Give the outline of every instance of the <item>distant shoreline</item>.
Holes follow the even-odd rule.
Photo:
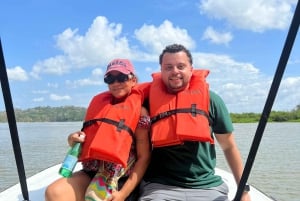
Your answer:
[[[45,107],[38,107],[27,109],[21,110],[23,109],[15,109],[16,122],[70,122],[83,121],[85,114],[87,108],[83,107],[69,106],[53,107],[47,106]],[[300,122],[300,106],[296,106],[298,108],[289,112],[277,111],[272,111],[268,119],[268,122]],[[259,122],[261,115],[260,113],[230,113],[233,123],[252,123]],[[7,117],[5,111],[0,111],[0,122],[7,122]]]

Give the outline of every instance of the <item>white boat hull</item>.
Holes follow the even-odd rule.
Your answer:
[[[42,171],[35,175],[27,179],[27,183],[29,194],[29,199],[32,201],[40,201],[44,200],[44,192],[46,187],[55,180],[61,177],[58,173],[59,167],[60,169],[60,164],[58,164]],[[20,184],[16,184],[0,193],[0,201],[23,201],[23,196],[22,196]],[[229,172],[216,168],[216,174],[220,175],[227,184],[230,190],[229,195],[230,201],[234,198],[236,191],[236,185],[233,176]],[[253,201],[275,201],[257,189],[255,187],[251,186],[250,194]],[[81,165],[77,165],[75,170],[79,170],[81,167]]]

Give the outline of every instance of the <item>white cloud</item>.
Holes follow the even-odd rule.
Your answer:
[[[94,77],[101,78],[99,77],[103,78],[104,72],[101,68],[96,68],[92,70],[92,76]]]
[[[70,88],[90,86],[98,86],[103,85],[103,75],[107,63],[114,57],[127,57],[141,62],[141,69],[137,69],[139,78],[144,81],[149,81],[151,78],[150,74],[155,71],[159,71],[158,56],[166,44],[177,42],[183,44],[190,50],[195,50],[195,43],[186,30],[175,26],[168,20],[157,26],[145,24],[134,32],[136,38],[142,45],[130,46],[126,38],[121,36],[122,27],[120,24],[110,23],[103,17],[97,17],[85,35],[80,35],[77,30],[68,29],[58,36],[57,44],[64,54],[56,56],[39,63],[35,71],[37,75],[44,73],[52,73],[61,74],[74,71],[84,67],[95,67],[90,76],[75,80],[68,80],[64,83]],[[260,112],[263,108],[272,79],[262,74],[257,67],[250,63],[238,61],[227,55],[206,54],[198,51],[193,53],[194,63],[195,68],[207,68],[212,72],[208,77],[209,83],[212,90],[217,92],[223,99],[231,112]],[[294,93],[286,93],[277,101],[286,101],[285,108],[289,105],[291,109],[295,107],[299,99],[297,82],[288,81],[293,83],[289,86]],[[232,36],[227,32],[220,33],[211,28],[206,31],[206,37],[215,43],[226,44],[230,42]],[[70,95],[62,96],[51,94],[51,100],[71,100]],[[58,84],[52,83],[48,83],[49,87],[57,88]],[[288,100],[294,100],[294,102],[288,104]],[[280,105],[275,104],[276,107],[280,109]]]
[[[67,61],[67,58],[63,56],[54,56],[56,57],[49,58],[43,61],[40,61],[35,64],[34,65],[31,73],[30,73],[34,78],[38,79],[40,78],[39,74],[42,73],[47,74],[62,75],[70,71],[71,67],[71,62]]]
[[[58,86],[58,83],[47,83],[47,86],[50,88],[58,88],[59,84]]]
[[[83,78],[85,79],[73,80],[74,81],[70,80],[66,80],[66,82],[65,82],[67,86],[73,88],[77,88],[79,86],[98,86],[103,84],[102,78],[101,80],[94,80],[90,78]]]
[[[210,88],[222,97],[226,104],[230,112],[262,112],[273,81],[273,77],[269,77],[261,73],[257,67],[250,63],[237,61],[227,55],[221,55],[201,53],[193,53],[194,63],[194,68],[209,69],[210,73],[207,78]],[[300,82],[300,77],[282,77],[281,84],[276,96],[272,110],[283,111],[289,111],[293,109],[299,104],[300,96],[299,90]]]
[[[254,66],[250,63],[236,61],[232,58],[226,55],[221,55],[201,53],[193,53],[194,63],[195,68],[207,69],[211,71],[207,78],[211,90],[214,91],[222,97],[231,112],[241,112],[260,111],[263,106],[264,100],[266,97],[270,82],[270,78],[267,78],[261,75],[259,69]]]
[[[290,59],[288,62],[288,63],[293,65],[296,64],[300,64],[300,59]]]
[[[68,95],[60,96],[61,95],[54,94],[50,94],[49,98],[52,100],[57,101],[65,100],[69,100],[72,98]]]
[[[95,18],[91,26],[85,34],[86,35],[81,35],[78,33],[78,29],[72,30],[69,28],[64,31],[56,37],[57,41],[57,46],[63,53],[63,54],[37,62],[34,66],[31,73],[35,78],[39,78],[40,74],[50,74],[61,75],[69,72],[73,69],[80,68],[103,65],[104,67],[112,58],[119,57],[123,57],[130,58],[132,54],[128,44],[127,38],[121,36],[122,26],[121,24],[109,23],[105,17],[100,16]]]
[[[228,45],[228,44],[233,38],[232,34],[229,32],[222,33],[218,32],[212,27],[207,27],[202,37],[203,40],[209,40],[211,42],[215,44],[223,44]]]
[[[75,80],[66,80],[66,82],[65,82],[67,86],[73,88],[77,88],[79,86],[96,86],[103,85],[103,76],[104,74],[102,69],[98,68],[94,69],[93,70],[90,78],[86,78]]]
[[[293,12],[292,7],[297,1],[281,0],[253,0],[249,1],[231,0],[200,0],[200,9],[201,13],[217,19],[222,19],[227,21],[231,25],[238,28],[243,29],[250,30],[256,32],[262,32],[266,30],[273,29],[285,29],[289,26]]]
[[[300,104],[299,102],[300,98],[299,88],[300,84],[300,77],[288,77],[282,79],[278,92],[278,96],[275,101],[274,106],[275,107],[277,111],[283,111],[287,110],[289,111],[296,108],[296,106]]]
[[[7,70],[8,79],[11,80],[22,81],[26,81],[28,80],[28,76],[26,72],[22,67],[18,66],[16,66],[16,67],[8,69]]]
[[[78,30],[73,30],[69,29],[65,30],[62,34],[58,35],[57,40],[57,45],[70,59],[73,63],[79,66],[96,65],[103,63],[103,59],[105,64],[108,62],[107,60],[118,56],[129,57],[131,53],[128,44],[127,38],[121,36],[122,28],[122,24],[109,23],[107,19],[102,16],[98,16],[100,17],[96,17],[91,26],[83,37],[77,34]]]
[[[35,90],[31,92],[34,94],[46,94],[50,92],[47,90]]]
[[[122,36],[122,24],[109,23],[105,17],[99,16],[93,22],[89,29],[83,36],[79,34],[78,29],[72,30],[69,28],[64,31],[56,37],[57,41],[57,46],[63,53],[62,55],[58,55],[38,62],[34,65],[31,74],[34,78],[39,78],[41,74],[46,74],[63,75],[79,68],[92,67],[102,67],[103,70],[109,61],[115,57],[132,58],[139,60],[157,61],[157,56],[166,45],[172,43],[179,43],[183,44],[190,49],[195,49],[195,43],[185,29],[181,29],[178,27],[174,27],[170,21],[166,20],[160,26],[156,27],[152,25],[143,25],[140,29],[136,29],[134,33],[136,37],[147,50],[148,52],[142,52],[133,47],[129,47],[128,39],[124,36]]]
[[[39,98],[35,98],[34,97],[33,102],[43,102],[44,101],[44,97],[40,97]]]
[[[159,53],[163,50],[166,45],[173,43],[179,43],[184,45],[188,48],[190,49],[194,49],[195,47],[195,43],[188,33],[187,30],[176,27],[173,26],[172,22],[165,20],[160,26],[156,27],[153,25],[148,25],[144,24],[141,28],[136,30],[135,33],[136,38],[152,53],[158,54]]]

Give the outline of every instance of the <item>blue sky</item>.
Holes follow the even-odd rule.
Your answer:
[[[173,43],[181,43],[190,49],[193,55],[194,63],[194,68],[203,68],[211,70],[208,78],[210,88],[222,97],[231,112],[239,113],[244,112],[261,112],[264,106],[288,31],[296,4],[298,0],[270,0],[266,1],[258,0],[182,0],[177,2],[173,0],[159,0],[143,1],[139,0],[125,1],[108,1],[94,0],[82,1],[60,0],[45,1],[35,0],[24,1],[18,0],[0,2],[0,33],[8,74],[13,102],[15,108],[25,109],[40,106],[61,106],[70,105],[86,107],[94,95],[107,89],[103,81],[103,76],[107,63],[114,58],[129,58],[135,66],[140,82],[151,81],[151,73],[159,71],[158,56],[166,45]],[[300,36],[298,34],[272,110],[283,111],[290,111],[300,104]],[[0,98],[0,111],[5,110],[3,98]]]

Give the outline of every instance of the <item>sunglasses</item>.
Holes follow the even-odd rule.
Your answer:
[[[112,84],[116,81],[120,83],[127,81],[132,78],[130,74],[128,75],[120,73],[121,74],[119,74],[115,76],[110,74],[104,77],[104,82],[107,84]]]

